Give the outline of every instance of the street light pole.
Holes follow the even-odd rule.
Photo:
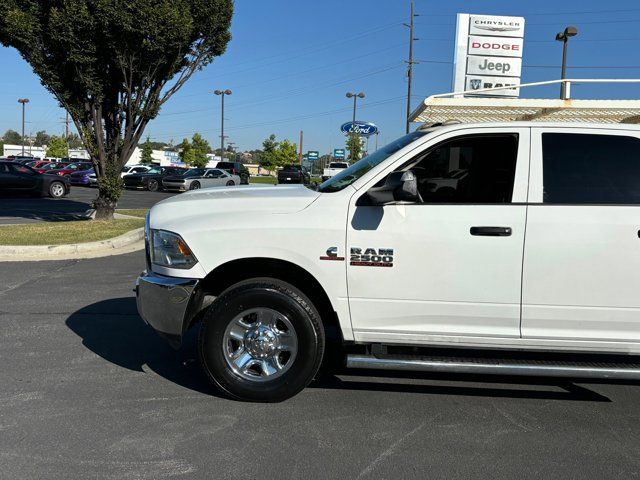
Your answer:
[[[28,98],[24,98],[22,99],[18,99],[18,103],[22,104],[22,154],[24,157],[25,151],[25,105],[30,102]]]
[[[220,95],[221,97],[221,142],[220,153],[221,159],[223,158],[224,148],[224,138],[225,140],[224,131],[224,101],[225,95],[231,95],[232,91],[228,89],[226,90],[215,90],[214,93],[216,95]]]
[[[576,36],[578,32],[576,27],[572,26],[568,26],[561,32],[556,35],[556,41],[563,41],[563,54],[562,59],[561,78],[562,80],[566,79],[567,54],[568,48],[568,41],[570,37]],[[561,82],[561,89],[560,98],[563,100],[567,100],[568,94],[565,82]]]
[[[362,92],[358,93],[354,93],[348,92],[346,95],[347,98],[353,98],[353,109],[352,126],[352,130],[355,130],[356,119],[357,99],[358,98],[365,98],[365,94]]]

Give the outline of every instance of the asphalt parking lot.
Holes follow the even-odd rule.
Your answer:
[[[72,186],[71,192],[67,197],[60,199],[54,199],[46,197],[39,198],[22,196],[18,197],[0,197],[0,224],[31,223],[45,221],[66,221],[75,219],[91,208],[91,203],[97,196],[97,188]],[[167,192],[151,192],[139,190],[124,190],[121,198],[118,204],[118,208],[125,209],[144,209],[152,207],[157,202],[175,194]]]
[[[15,479],[37,478],[152,479],[179,478],[387,478],[391,479],[514,478],[634,478],[640,476],[640,385],[628,384],[601,384],[485,377],[365,376],[360,372],[341,373],[315,383],[290,401],[271,405],[234,402],[221,397],[207,385],[198,367],[193,333],[181,351],[174,351],[148,328],[137,315],[132,285],[144,262],[142,252],[115,257],[59,262],[0,263],[0,430],[0,478]]]

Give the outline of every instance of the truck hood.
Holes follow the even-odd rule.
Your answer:
[[[320,194],[301,185],[289,186],[242,186],[207,188],[189,192],[169,198],[160,202],[153,207],[151,215],[151,228],[165,228],[170,224],[178,223],[183,224],[187,218],[207,217],[218,214],[282,214],[296,212],[302,210],[312,203]]]

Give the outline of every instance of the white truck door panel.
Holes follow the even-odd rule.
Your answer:
[[[521,271],[525,231],[529,141],[529,128],[518,128],[493,130],[488,128],[454,133],[448,137],[440,137],[412,158],[446,149],[443,145],[461,138],[507,134],[517,138],[514,180],[509,180],[514,193],[506,203],[491,202],[471,204],[455,203],[457,192],[450,192],[452,178],[461,177],[476,178],[475,170],[465,164],[470,153],[463,147],[450,148],[446,154],[446,174],[433,179],[437,167],[423,183],[425,202],[420,204],[396,204],[379,207],[355,205],[357,198],[386,175],[388,171],[356,194],[350,207],[347,231],[347,274],[352,325],[356,337],[394,342],[394,335],[421,337],[427,335],[459,335],[520,337]],[[510,236],[485,236],[470,233],[473,227],[502,227],[511,229]],[[437,168],[443,169],[442,157],[435,160],[425,160],[416,165],[438,164]],[[403,169],[410,157],[398,160],[393,169]],[[436,197],[439,190],[451,197]],[[388,264],[384,266],[370,266],[377,263]]]
[[[636,133],[614,130],[597,130],[579,129],[533,129],[530,202],[528,213],[523,278],[522,338],[540,338],[564,340],[640,341],[640,237],[640,139]]]

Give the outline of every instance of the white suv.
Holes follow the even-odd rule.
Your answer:
[[[148,270],[137,280],[138,311],[147,322],[177,346],[186,330],[201,320],[199,348],[202,364],[210,380],[234,398],[274,402],[295,395],[315,377],[323,358],[345,358],[351,367],[615,378],[640,378],[640,367],[629,363],[579,362],[578,353],[640,354],[640,128],[629,125],[517,123],[449,125],[410,133],[342,171],[315,190],[300,186],[232,188],[194,192],[162,201],[151,210],[146,226]],[[431,187],[458,170],[466,173],[443,189]]]

